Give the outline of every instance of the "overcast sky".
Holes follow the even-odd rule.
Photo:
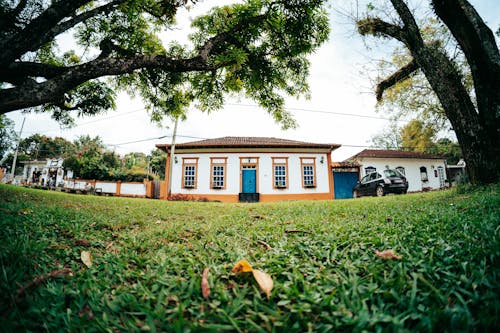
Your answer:
[[[187,116],[187,120],[179,123],[176,142],[183,142],[227,136],[266,136],[320,143],[334,143],[344,145],[332,154],[333,160],[340,161],[368,147],[371,137],[388,125],[388,115],[375,112],[375,97],[372,91],[372,84],[366,72],[366,66],[375,59],[381,59],[384,52],[390,53],[393,45],[386,40],[367,39],[371,48],[367,50],[360,36],[356,34],[353,24],[332,5],[329,10],[330,14],[331,33],[329,41],[310,57],[311,63],[309,82],[312,96],[310,100],[287,98],[286,106],[300,125],[296,130],[283,131],[267,112],[257,107],[253,101],[242,99],[228,99],[224,109],[206,115],[192,107]],[[110,149],[115,149],[117,153],[122,154],[133,151],[148,153],[155,148],[156,143],[170,143],[173,129],[173,125],[166,120],[162,129],[151,123],[140,99],[132,99],[125,94],[120,94],[117,101],[117,110],[98,117],[88,117],[77,120],[77,126],[71,129],[63,129],[46,115],[40,114],[23,114],[14,111],[6,115],[15,122],[16,131],[20,130],[22,119],[26,117],[22,138],[38,133],[53,137],[58,135],[72,141],[81,135],[100,136]],[[182,11],[178,17],[178,25],[176,30],[163,37],[182,41],[190,24],[190,20],[206,10],[211,4],[233,3],[235,1],[205,1],[194,7],[191,12]],[[500,25],[500,0],[469,0],[492,29],[496,31]],[[344,0],[343,9],[355,1]],[[426,5],[428,1],[422,1],[422,5]]]

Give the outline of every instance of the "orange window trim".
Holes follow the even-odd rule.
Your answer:
[[[182,173],[181,188],[186,189],[197,189],[198,161],[199,157],[183,157]],[[188,166],[194,166],[195,168],[194,181],[194,186],[192,187],[186,187],[185,184],[185,168]],[[195,160],[195,163],[189,163],[185,161],[188,160]]]
[[[210,189],[215,190],[225,190],[227,185],[227,157],[211,157],[210,160],[211,160],[210,167]],[[223,186],[221,187],[214,188],[214,181],[213,170],[215,166],[223,166],[224,168],[223,182]],[[213,161],[216,160],[224,160],[224,163],[217,163]]]
[[[302,184],[303,189],[304,188],[313,188],[317,187],[316,168],[316,157],[302,157],[300,158],[301,162]],[[305,182],[304,167],[305,166],[312,166],[313,168],[313,182],[312,186],[306,186]],[[305,160],[313,160],[313,162],[312,163],[304,161]]]
[[[288,189],[289,187],[289,181],[288,162],[288,157],[272,157],[272,161],[273,183],[273,189],[279,189],[277,190]],[[277,187],[276,184],[276,180],[275,167],[278,166],[285,166],[285,178],[286,186],[284,187]],[[286,163],[279,163],[275,161],[277,160],[281,160],[284,159]]]

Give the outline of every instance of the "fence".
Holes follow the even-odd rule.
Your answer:
[[[64,181],[63,190],[67,192],[79,192],[84,193],[93,192],[97,194],[101,194],[128,197],[140,197],[155,198],[154,183],[153,181],[136,182],[123,182],[119,181],[115,182],[111,181],[89,180],[75,179],[77,180],[68,180]]]

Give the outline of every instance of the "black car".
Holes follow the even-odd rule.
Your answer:
[[[400,194],[407,193],[408,189],[408,184],[407,180],[399,171],[391,169],[387,169],[383,171],[383,175],[377,172],[373,172],[367,175],[357,182],[357,183],[353,189],[353,197],[355,198],[363,196],[383,196],[388,193],[393,193]]]

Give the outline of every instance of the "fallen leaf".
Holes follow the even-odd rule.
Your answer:
[[[271,246],[265,242],[260,240],[256,241],[263,246],[268,250],[272,249],[271,248]]]
[[[383,259],[393,259],[400,260],[402,257],[398,255],[395,254],[392,249],[387,250],[381,251],[376,250],[374,251],[375,255]]]
[[[105,248],[107,251],[111,249],[110,248],[114,245],[114,241],[110,241],[106,246]]]
[[[269,299],[270,295],[270,294],[274,284],[272,279],[270,275],[260,270],[255,270],[255,268],[252,272],[254,277],[260,288],[262,292],[264,292]]]
[[[33,213],[34,212],[30,209],[26,208],[27,209],[23,209],[18,212],[19,215],[28,215]]]
[[[241,260],[237,262],[231,271],[231,273],[237,273],[252,272],[252,267],[247,260]]]
[[[210,294],[210,287],[208,281],[208,277],[210,268],[208,267],[209,268],[205,268],[202,274],[201,285],[202,292],[202,296],[207,300]]]
[[[84,264],[89,268],[92,267],[91,251],[81,251],[81,259]]]
[[[310,232],[302,230],[285,230],[285,233],[289,234],[290,233],[304,233],[309,234]]]
[[[82,239],[78,240],[75,240],[74,242],[75,246],[80,246],[89,247],[91,245],[89,241]]]

